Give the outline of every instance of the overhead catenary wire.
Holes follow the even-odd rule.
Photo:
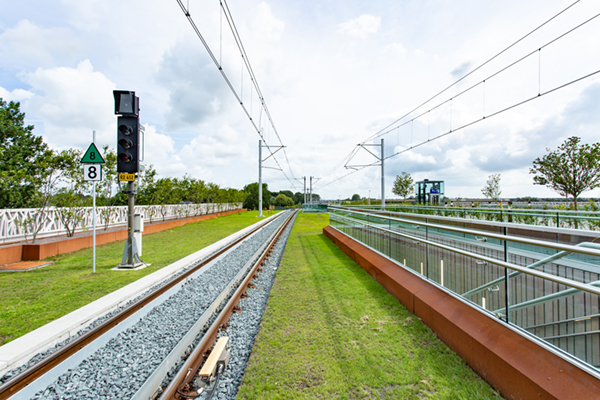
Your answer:
[[[287,175],[281,166],[270,147],[266,148],[279,168],[294,190],[296,187],[293,181],[294,175],[282,141],[276,129],[272,118],[251,66],[244,48],[234,23],[228,6],[225,0],[220,0],[220,6],[231,30],[245,66],[247,70],[264,112],[269,122],[279,141],[279,146],[283,147],[285,156],[292,179]],[[200,40],[231,91],[240,105],[253,127],[263,141],[263,142],[268,143],[260,126],[258,126],[252,117],[251,113],[242,100],[242,95],[236,90],[228,76],[224,70],[220,61],[216,57],[192,17],[182,0],[176,0],[194,31]],[[222,58],[222,48],[218,57]]]
[[[573,80],[531,97],[519,102],[513,104],[505,108],[479,118],[454,129],[441,134],[412,146],[411,147],[384,157],[384,160],[391,158],[433,141],[441,138],[459,130],[463,129],[515,108],[554,92],[591,77],[600,74],[600,70],[597,70],[586,75]]]
[[[481,85],[484,87],[483,94],[483,115],[485,115],[485,86],[486,82],[506,71],[512,67],[532,56],[559,40],[600,16],[600,12],[585,21],[541,46],[523,56],[515,61],[510,63],[504,67],[488,76],[481,81],[476,83],[462,91],[452,97],[441,102],[429,109],[424,111],[420,114],[410,120],[385,131],[380,133],[379,136],[385,135],[393,131],[414,121],[454,100]],[[538,72],[538,96],[541,92],[541,83]]]
[[[397,123],[407,117],[415,111],[427,104],[459,83],[479,70],[504,53],[509,50],[558,17],[582,0],[577,0],[565,8],[535,28],[496,54],[457,80],[417,106],[380,130],[361,143],[364,143],[370,141],[379,137],[381,133]]]
[[[535,100],[554,92],[591,77],[600,74],[600,70],[595,71],[590,73],[536,95],[492,113],[462,125],[454,129],[452,129],[420,143],[414,144],[407,148],[384,157],[383,160],[389,159],[417,148],[446,136],[452,133],[466,128],[475,124],[483,121]],[[337,178],[330,182],[315,189],[321,189],[348,176],[353,174],[364,168],[377,165],[376,163],[361,166],[342,176]]]
[[[283,143],[277,130],[270,112],[265,101],[252,67],[238,32],[237,27],[229,9],[229,7],[226,0],[220,0],[221,7],[229,24],[237,44],[242,54],[242,58],[246,66],[251,78],[252,84],[254,87],[261,102],[263,108],[273,130],[281,146],[283,146]],[[295,178],[284,146],[283,151],[293,180]]]
[[[368,138],[359,144],[359,146],[385,135],[410,123],[411,125],[411,146],[399,152],[392,153],[383,159],[388,159],[425,144],[438,139],[458,130],[463,129],[476,123],[486,119],[485,108],[485,88],[483,91],[483,104],[482,118],[468,123],[453,129],[451,125],[449,131],[417,144],[413,144],[412,134],[414,121],[435,110],[449,103],[452,104],[453,100],[481,85],[485,87],[486,81],[500,74],[510,68],[526,59],[534,54],[538,53],[538,90],[536,96],[516,103],[494,113],[487,115],[487,118],[497,115],[565,87],[595,75],[597,72],[586,75],[542,93],[541,90],[541,50],[545,48],[597,18],[600,14],[596,14],[588,19],[554,38],[542,46],[538,46],[534,50],[514,61],[487,77],[481,81],[474,84],[457,94],[422,112],[416,116],[399,125],[396,124],[408,116],[445,92],[523,40],[565,12],[581,0],[578,0],[573,3],[492,57],[430,98]],[[351,174],[347,174],[327,184],[335,182]],[[338,168],[333,167],[332,171]],[[343,160],[347,160],[346,156]]]

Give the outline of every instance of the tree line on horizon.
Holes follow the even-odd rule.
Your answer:
[[[25,113],[20,111],[20,103],[11,101],[7,103],[0,97],[0,208],[13,208],[82,207],[91,205],[91,183],[84,181],[80,161],[84,153],[76,148],[58,151],[49,148],[42,138],[33,134],[33,126],[24,124]],[[569,138],[556,150],[534,160],[530,171],[535,185],[545,185],[566,198],[572,196],[576,210],[579,196],[584,192],[600,187],[600,143],[582,144],[579,137],[574,136]],[[243,202],[244,208],[258,209],[258,183],[249,183],[242,190],[227,188],[186,175],[180,178],[174,177],[158,178],[156,170],[150,164],[141,175],[135,203],[141,205],[190,204]],[[103,206],[127,205],[127,196],[117,189],[116,151],[105,146],[103,151],[106,162],[103,167],[104,180],[97,184],[98,205]],[[270,192],[267,184],[263,182],[263,209],[272,205],[287,207],[303,204],[305,194],[288,190]],[[413,189],[413,178],[405,171],[394,180],[392,192],[405,200]],[[491,174],[481,193],[492,199],[500,199],[500,174]],[[321,196],[313,193],[313,200],[319,201]],[[360,200],[360,195],[354,194],[352,201]]]
[[[5,102],[0,97],[0,209],[35,208],[43,210],[51,206],[76,209],[92,205],[92,183],[84,180],[80,161],[84,152],[76,148],[59,151],[51,149],[42,137],[33,135],[34,126],[24,124],[25,113],[20,110],[20,102]],[[196,204],[211,203],[243,203],[245,208],[256,209],[258,204],[258,183],[247,184],[242,190],[232,188],[223,188],[216,184],[186,175],[182,177],[159,177],[152,165],[143,165],[138,184],[136,199],[136,205]],[[127,205],[127,195],[119,190],[117,167],[117,157],[115,149],[104,146],[102,152],[105,162],[102,168],[103,180],[96,183],[97,206],[111,206]],[[263,203],[266,209],[269,205],[291,206],[303,203],[303,193],[290,191],[270,192],[267,184],[263,184]],[[313,194],[313,199],[318,199],[319,195]]]

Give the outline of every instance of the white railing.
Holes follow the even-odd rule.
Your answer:
[[[42,212],[37,209],[0,209],[0,243],[8,243],[26,240],[31,241],[36,230],[38,231],[35,239],[46,237],[67,234],[67,229],[61,219],[61,211],[66,209],[51,207]],[[145,223],[191,217],[238,209],[242,209],[242,203],[205,203],[203,204],[152,205],[144,205],[135,206],[135,213],[142,215]],[[99,232],[105,229],[127,225],[127,206],[114,206],[112,207],[97,207],[97,228]],[[84,207],[70,210],[77,216],[74,233],[91,230],[93,225],[92,216],[92,207]]]

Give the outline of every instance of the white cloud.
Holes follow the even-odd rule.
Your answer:
[[[143,124],[145,129],[144,134],[144,164],[152,164],[161,176],[169,176],[171,172],[181,168],[183,164],[177,155],[175,149],[175,144],[172,138],[165,134],[158,132],[155,126],[148,124]]]
[[[406,53],[406,50],[404,46],[400,43],[393,43],[388,45],[384,48],[384,52],[398,55],[402,55]]]
[[[249,155],[249,149],[244,143],[243,139],[239,133],[229,125],[223,125],[212,135],[200,135],[195,138],[188,144],[184,146],[180,152],[182,159],[188,160],[191,165],[207,167],[214,167],[227,166],[235,164]]]
[[[90,142],[92,130],[98,130],[100,141],[105,141],[114,124],[114,113],[112,91],[116,85],[101,73],[94,70],[89,60],[84,60],[79,63],[76,68],[62,67],[46,69],[39,68],[34,72],[25,75],[24,79],[30,86],[35,95],[29,98],[26,103],[28,111],[32,113],[36,119],[43,119],[45,140],[54,146],[61,147],[79,146],[83,147]]]
[[[7,102],[12,101],[20,101],[27,100],[34,96],[34,93],[30,91],[22,89],[15,89],[9,92],[7,89],[0,87],[0,98]]]
[[[60,64],[74,62],[74,54],[80,49],[81,43],[69,29],[61,27],[57,28],[42,28],[25,19],[18,22],[14,28],[9,28],[0,34],[0,65],[11,68],[33,65],[40,67],[50,67]]]
[[[359,18],[343,23],[339,24],[338,33],[346,34],[352,37],[365,38],[372,34],[376,33],[381,23],[381,19],[382,18],[367,14],[362,14]]]
[[[270,41],[275,41],[280,39],[285,27],[285,23],[281,20],[277,19],[272,13],[271,8],[267,3],[261,2],[257,8],[257,12],[252,23],[252,27],[253,35],[255,35],[263,40]]]

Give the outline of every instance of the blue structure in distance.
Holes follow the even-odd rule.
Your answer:
[[[416,203],[423,204],[427,204],[438,205],[444,202],[444,194],[445,186],[444,181],[435,181],[427,179],[415,183],[415,193]]]

